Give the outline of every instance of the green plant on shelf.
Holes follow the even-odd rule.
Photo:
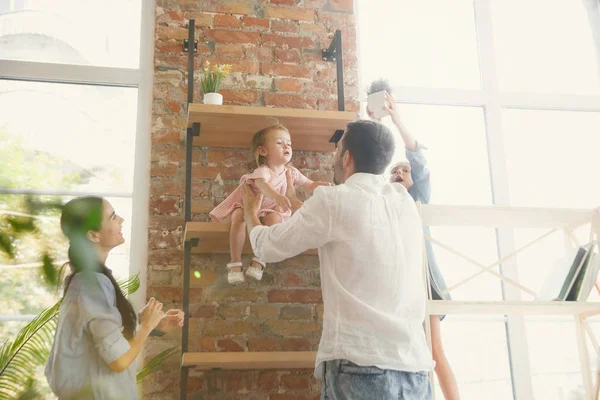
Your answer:
[[[203,74],[201,77],[201,84],[202,90],[204,94],[211,93],[218,93],[219,91],[222,79],[229,75],[231,73],[232,65],[228,64],[216,64],[211,66],[210,62],[208,60],[204,62]]]

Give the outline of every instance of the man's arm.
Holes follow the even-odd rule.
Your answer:
[[[255,255],[264,262],[277,262],[297,255],[307,250],[321,247],[330,239],[331,227],[331,216],[330,205],[325,191],[319,190],[286,222],[269,227],[263,227],[256,215],[261,200],[260,196],[254,196],[250,189],[245,186],[244,195],[244,217],[247,225],[251,243]]]

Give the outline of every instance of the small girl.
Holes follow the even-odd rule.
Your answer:
[[[292,144],[288,129],[280,123],[258,131],[254,136],[252,142],[252,153],[258,167],[251,173],[242,176],[238,187],[210,213],[210,217],[216,222],[231,223],[230,234],[230,248],[231,262],[227,264],[228,274],[228,283],[233,284],[238,284],[245,281],[241,259],[243,246],[246,238],[246,228],[244,220],[242,200],[242,185],[248,183],[256,194],[259,190],[264,196],[258,216],[264,225],[269,226],[282,222],[290,218],[292,205],[285,195],[287,189],[286,170],[290,170],[295,185],[302,186],[307,192],[312,193],[319,185],[329,185],[328,183],[311,181],[292,166],[287,166],[292,156]],[[246,271],[246,275],[256,280],[261,281],[265,264],[256,257],[253,257],[251,264]]]

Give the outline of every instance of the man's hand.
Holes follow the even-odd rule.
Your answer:
[[[286,179],[287,183],[286,196],[289,199],[292,206],[292,211],[293,213],[302,206],[303,202],[297,198],[294,183],[292,171],[288,168],[286,171]]]
[[[171,309],[165,314],[163,318],[159,323],[156,328],[164,332],[167,332],[179,327],[183,327],[184,321],[184,311],[177,309]]]
[[[252,215],[256,216],[259,210],[262,203],[263,195],[260,191],[256,196],[252,191],[251,187],[247,184],[242,185],[242,199],[244,211],[244,215]]]

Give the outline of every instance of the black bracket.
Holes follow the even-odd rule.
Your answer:
[[[340,45],[339,47],[341,48],[341,31],[337,29],[331,42],[329,48],[325,49],[322,50],[322,57],[323,61],[327,61],[332,62],[337,61],[336,56],[338,52],[338,41]],[[339,40],[338,37],[338,31],[339,33]]]
[[[183,42],[183,51],[185,52],[189,52],[189,39],[184,39]],[[194,52],[195,54],[198,50],[198,40],[194,40]]]
[[[198,247],[199,243],[199,238],[193,238],[189,240],[191,247]]]

